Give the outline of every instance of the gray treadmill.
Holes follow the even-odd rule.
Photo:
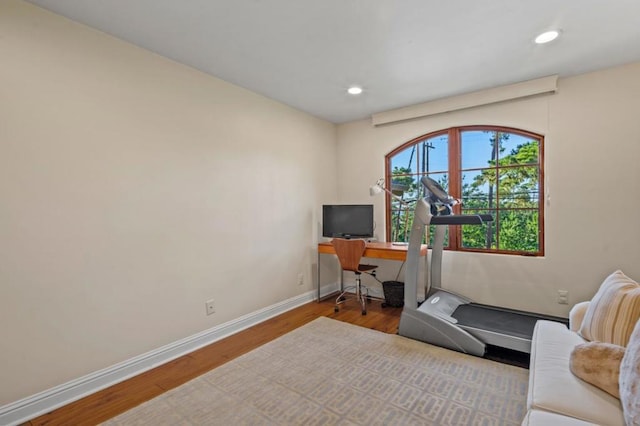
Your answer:
[[[423,177],[422,182],[426,191],[426,197],[417,201],[414,219],[410,235],[405,276],[405,301],[398,332],[400,335],[477,356],[484,356],[487,344],[527,353],[531,352],[531,339],[536,321],[540,319],[562,320],[558,318],[475,303],[466,297],[441,288],[441,271],[445,232],[447,225],[479,225],[494,219],[489,215],[452,215],[452,208],[458,201],[449,196],[437,182],[428,177]],[[420,248],[425,227],[436,224],[430,265],[427,261],[427,282],[425,288],[426,300],[418,304],[418,276],[420,256]]]

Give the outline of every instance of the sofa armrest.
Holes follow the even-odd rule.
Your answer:
[[[585,302],[581,302],[574,305],[569,314],[569,327],[571,331],[577,332],[580,328],[586,312],[590,302],[586,300]]]

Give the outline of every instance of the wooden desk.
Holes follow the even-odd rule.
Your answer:
[[[399,261],[405,261],[406,259],[408,249],[408,245],[397,245],[390,242],[367,242],[363,257],[370,258],[375,258]],[[331,242],[322,242],[318,244],[318,265],[317,269],[318,273],[318,296],[317,300],[321,302],[320,292],[321,288],[320,271],[320,254],[330,254],[335,255],[335,251]],[[420,256],[422,257],[427,255],[428,245],[421,245]],[[341,292],[343,289],[342,271],[341,273]]]

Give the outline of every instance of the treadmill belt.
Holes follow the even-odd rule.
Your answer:
[[[535,324],[539,318],[537,317],[491,307],[472,304],[466,304],[458,306],[451,316],[458,320],[458,324],[462,326],[472,327],[484,330],[517,337],[531,340]]]

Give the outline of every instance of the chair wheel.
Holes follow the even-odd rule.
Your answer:
[[[384,302],[381,303],[381,308],[386,308],[387,306],[388,305]]]
[[[337,312],[335,313],[339,312],[339,307],[337,306],[334,307],[334,312]]]
[[[368,314],[367,313],[367,312],[363,310],[361,314],[364,315]]]

